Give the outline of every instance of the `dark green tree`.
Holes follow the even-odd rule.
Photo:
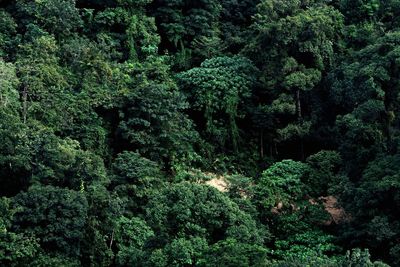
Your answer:
[[[257,225],[253,218],[244,212],[240,210],[237,204],[215,189],[207,186],[187,183],[182,183],[173,185],[154,193],[146,208],[146,220],[155,233],[156,241],[157,246],[164,247],[172,246],[171,241],[177,238],[185,238],[176,241],[176,245],[184,243],[197,244],[198,239],[195,243],[190,242],[191,237],[201,238],[205,240],[205,245],[210,245],[223,240],[232,239],[243,244],[256,245],[262,245],[267,232]],[[191,256],[185,260],[191,260],[192,264],[196,264],[196,255],[194,251],[192,255],[188,252]]]
[[[350,213],[353,218],[347,227],[343,229],[343,237],[347,240],[355,240],[350,243],[354,246],[358,246],[362,244],[367,244],[371,251],[379,254],[382,259],[390,259],[392,263],[397,263],[399,255],[396,241],[399,235],[399,219],[398,209],[400,196],[398,175],[400,156],[397,154],[392,156],[384,155],[379,156],[376,160],[370,162],[364,172],[360,181],[356,183],[344,183],[341,188],[342,192],[342,202],[345,203],[345,207]]]
[[[181,68],[188,68],[194,63],[199,63],[204,60],[207,53],[202,53],[202,49],[198,50],[200,43],[205,44],[204,48],[207,49],[211,46],[218,50],[220,42],[219,29],[219,18],[221,11],[221,5],[219,1],[211,0],[202,0],[195,3],[188,0],[176,0],[172,1],[156,0],[153,4],[154,13],[162,39],[162,49],[175,54],[174,59],[176,65]]]
[[[239,148],[240,138],[240,134],[237,120],[244,119],[246,112],[246,104],[248,104],[251,94],[252,88],[256,82],[257,74],[257,68],[253,65],[251,61],[245,58],[236,56],[237,57],[218,57],[204,61],[201,66],[179,74],[178,77],[182,88],[187,92],[189,100],[193,107],[199,111],[205,120],[196,121],[198,125],[205,129],[203,136],[208,140],[212,140],[215,146],[225,147],[237,152]]]
[[[36,24],[50,32],[60,36],[65,36],[70,34],[82,26],[82,21],[79,14],[79,11],[76,7],[76,0],[51,0],[37,1],[17,0],[16,6],[20,15],[24,25],[28,25],[29,23]]]
[[[49,186],[43,187],[32,187],[26,192],[22,192],[12,199],[12,208],[17,210],[14,215],[12,223],[12,229],[17,233],[28,234],[32,234],[39,238],[41,247],[48,251],[62,253],[66,255],[77,257],[80,253],[80,248],[87,216],[88,203],[83,193],[65,189]]]
[[[116,260],[117,266],[142,266],[142,263],[146,261],[145,249],[150,239],[155,235],[149,226],[147,226],[146,222],[141,219],[135,217],[130,219],[125,217],[120,217],[117,222],[117,226],[115,234],[115,241],[118,249],[118,253],[116,255]]]
[[[295,139],[299,141],[299,157],[304,160],[303,139],[309,133],[312,122],[307,116],[312,112],[311,108],[303,105],[306,96],[310,95],[320,83],[323,76],[334,61],[334,56],[343,26],[343,16],[334,8],[319,1],[262,1],[257,7],[257,12],[252,26],[253,32],[251,41],[247,46],[244,51],[258,66],[262,67],[262,78],[265,90],[260,92],[260,104],[269,103],[277,99],[289,101],[295,105],[295,114],[288,114],[281,126],[275,127],[276,133],[275,137],[276,141],[281,142]],[[286,94],[294,97],[288,98]]]
[[[120,86],[122,102],[120,108],[120,122],[118,128],[122,138],[128,141],[132,150],[136,150],[149,159],[165,164],[168,169],[175,165],[178,161],[189,163],[196,160],[196,154],[192,147],[198,140],[197,134],[193,129],[192,123],[183,112],[187,109],[188,106],[183,95],[178,89],[169,72],[169,68],[163,57],[149,57],[144,63],[131,63],[125,64],[121,75],[124,83]]]
[[[151,195],[153,191],[159,188],[163,177],[158,164],[145,158],[140,156],[138,153],[125,151],[126,152],[119,153],[112,165],[111,169],[112,173],[111,180],[111,184],[114,188],[114,192],[122,198],[125,202],[127,213],[135,214],[138,211],[142,210],[144,206],[147,203],[149,195]]]
[[[0,8],[0,57],[7,59],[8,59],[12,58],[15,53],[14,47],[18,39],[17,32],[17,25],[14,19],[11,15],[11,14],[6,11]]]

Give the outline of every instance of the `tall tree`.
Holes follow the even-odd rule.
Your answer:
[[[334,60],[334,53],[343,25],[343,17],[336,9],[325,4],[321,1],[262,1],[257,7],[257,11],[252,27],[254,36],[244,52],[250,56],[258,66],[262,66],[264,85],[266,92],[260,92],[261,103],[270,102],[277,98],[284,99],[282,94],[292,94],[296,109],[296,116],[288,119],[284,128],[279,129],[277,138],[278,142],[294,138],[299,138],[300,158],[304,158],[302,139],[309,132],[310,124],[306,111],[302,104],[304,97],[320,83],[324,74]],[[268,102],[265,97],[270,98]]]
[[[400,107],[398,99],[399,94],[397,88],[400,82],[398,78],[400,52],[398,48],[400,37],[400,32],[391,32],[378,39],[374,43],[355,53],[350,62],[346,61],[333,73],[332,78],[331,96],[335,103],[345,115],[338,118],[338,126],[340,137],[340,149],[345,157],[347,167],[358,172],[351,171],[353,175],[359,177],[366,164],[382,151],[393,153],[397,151],[398,135],[398,119],[396,115]],[[364,134],[355,134],[359,132]],[[352,159],[357,161],[348,161]]]
[[[6,11],[2,9],[0,9],[0,57],[7,59],[11,59],[14,56],[15,52],[13,48],[16,43],[18,39],[17,30],[17,24],[11,14]]]
[[[172,1],[156,0],[153,4],[154,13],[162,38],[162,48],[174,54],[176,53],[175,59],[175,63],[178,67],[185,68],[192,66],[193,63],[200,63],[205,59],[203,55],[196,53],[195,46],[205,41],[209,44],[215,43],[210,40],[217,40],[216,44],[219,44],[218,27],[219,29],[218,21],[221,10],[221,5],[219,1],[213,0],[201,0],[196,2],[185,0],[176,0]]]
[[[215,144],[222,147],[226,147],[234,151],[239,149],[240,138],[239,133],[238,120],[243,119],[246,114],[246,105],[249,101],[253,87],[257,80],[257,69],[248,58],[235,56],[237,57],[220,57],[209,59],[203,62],[201,66],[179,74],[178,76],[181,86],[187,93],[192,106],[201,112],[204,119],[204,123],[200,120],[196,121],[199,126],[205,128],[203,135],[209,140],[214,140]]]

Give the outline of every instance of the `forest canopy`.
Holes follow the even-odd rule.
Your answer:
[[[0,1],[0,266],[156,266],[236,266],[313,266],[400,266],[400,0],[26,0]]]

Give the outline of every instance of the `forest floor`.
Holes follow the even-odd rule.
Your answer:
[[[222,176],[216,176],[216,177],[212,179],[205,182],[205,184],[206,184],[213,187],[222,192],[226,192],[228,191],[228,187],[229,185],[226,179]]]

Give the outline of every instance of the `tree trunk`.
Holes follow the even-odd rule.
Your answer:
[[[393,154],[395,149],[393,147],[392,137],[391,124],[394,116],[392,111],[386,111],[385,128],[387,150],[389,154]]]
[[[114,232],[115,232],[113,229],[110,242],[109,247],[110,251],[112,248],[112,247],[114,239]]]
[[[300,93],[300,89],[297,89],[296,92],[296,106],[297,118],[299,125],[302,121],[302,113],[301,104]],[[299,152],[300,160],[303,161],[304,161],[305,156],[304,155],[304,141],[302,136],[299,136],[300,142],[300,147]]]
[[[28,92],[27,87],[24,87],[22,95],[23,105],[23,121],[25,125],[27,118],[27,98]]]
[[[299,120],[303,119],[302,118],[301,104],[300,95],[300,89],[297,89],[296,94],[296,111],[298,119]]]

